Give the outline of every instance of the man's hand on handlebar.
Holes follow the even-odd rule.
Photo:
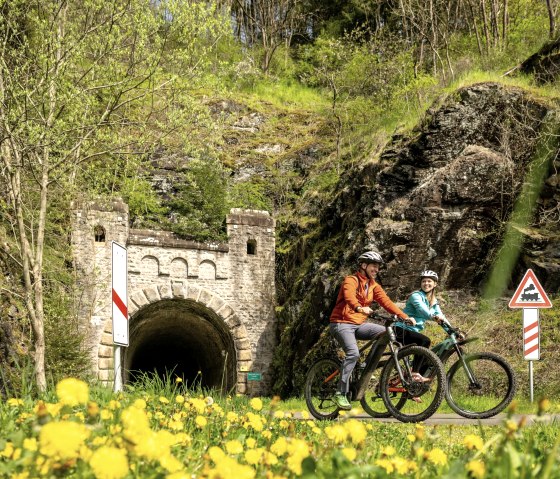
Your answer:
[[[374,313],[374,310],[368,306],[365,306],[360,308],[360,312],[365,314],[369,316],[370,315]]]

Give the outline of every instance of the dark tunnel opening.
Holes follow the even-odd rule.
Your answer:
[[[236,383],[236,357],[233,339],[225,323],[211,310],[191,300],[169,299],[148,305],[131,318],[129,346],[126,351],[124,362],[124,383],[134,383],[144,374],[156,374],[163,379],[169,374],[182,378],[186,387],[199,386],[206,389],[216,389],[224,392],[234,390]]]

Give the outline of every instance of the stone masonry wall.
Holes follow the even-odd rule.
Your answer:
[[[226,217],[228,244],[203,244],[179,239],[171,233],[162,231],[132,230],[128,229],[128,207],[119,200],[110,202],[75,205],[72,241],[76,268],[82,292],[80,312],[82,325],[87,334],[87,344],[90,349],[93,369],[101,381],[109,382],[114,380],[111,313],[111,241],[127,246],[128,258],[128,296],[129,316],[134,322],[134,315],[144,307],[166,298],[183,298],[195,301],[217,314],[226,324],[235,344],[237,372],[237,392],[263,395],[269,392],[271,383],[270,368],[276,337],[274,265],[275,257],[275,222],[267,212],[235,209]],[[247,382],[247,371],[260,372],[263,380]],[[105,241],[95,241],[95,228],[105,230]]]

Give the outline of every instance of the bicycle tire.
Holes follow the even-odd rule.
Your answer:
[[[426,348],[414,345],[400,349],[397,353],[397,359],[405,375],[405,381],[410,385],[401,387],[401,395],[394,395],[394,386],[390,383],[396,376],[398,380],[398,374],[394,358],[390,360],[383,369],[380,380],[382,397],[386,407],[393,417],[402,422],[418,422],[426,420],[436,412],[445,397],[446,387],[446,378],[443,366],[437,355]],[[411,364],[414,358],[421,358],[422,367],[428,371],[426,375],[432,381],[423,383],[406,377],[407,373],[405,362]],[[412,398],[419,398],[421,402],[415,402]],[[403,396],[405,400],[403,405]]]
[[[380,365],[374,372],[370,380],[363,397],[360,402],[365,412],[372,417],[377,418],[385,418],[392,417],[392,415],[386,407],[382,397],[379,385],[380,383],[379,379],[381,375],[383,365]],[[401,409],[407,401],[407,397],[405,395],[401,395],[401,401],[396,403],[396,408]],[[397,394],[399,393],[392,392],[392,394]]]
[[[474,375],[477,382],[477,388],[471,385],[460,358],[451,366],[447,375],[447,386],[446,399],[450,407],[458,414],[466,418],[483,419],[494,416],[502,411],[510,404],[515,394],[517,385],[515,375],[509,363],[502,357],[494,353],[486,352],[480,352],[463,356]]]
[[[339,378],[340,363],[329,358],[319,360],[311,366],[306,376],[304,391],[306,403],[309,410],[313,417],[320,420],[331,420],[337,418],[339,414],[339,408],[334,402],[333,397],[336,392]]]

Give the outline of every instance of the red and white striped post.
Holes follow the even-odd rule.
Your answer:
[[[530,268],[525,274],[512,298],[509,303],[509,308],[522,308],[523,314],[523,345],[524,359],[529,361],[530,400],[533,402],[533,360],[540,360],[540,335],[539,312],[539,308],[551,308],[552,304],[546,294],[532,270]]]
[[[123,386],[122,375],[122,346],[128,346],[129,342],[128,308],[127,305],[127,284],[128,280],[127,259],[127,252],[126,248],[113,241],[112,246],[112,317],[114,352],[114,392],[121,391]]]

